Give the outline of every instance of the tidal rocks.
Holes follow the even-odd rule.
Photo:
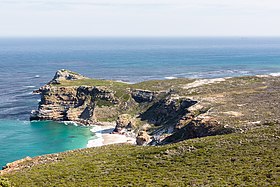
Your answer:
[[[39,115],[39,111],[37,110],[32,110],[30,116],[30,121],[33,121],[40,120]]]

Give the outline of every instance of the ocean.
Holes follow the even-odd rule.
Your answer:
[[[95,136],[88,128],[75,126],[70,124],[58,123],[49,121],[45,122],[28,122],[30,111],[38,107],[39,95],[32,95],[32,91],[47,83],[58,69],[68,69],[93,78],[119,80],[127,82],[137,82],[154,79],[187,78],[212,78],[242,76],[262,74],[269,74],[280,75],[280,38],[239,38],[234,38],[0,38],[0,165],[28,156],[33,156],[64,151],[73,149],[87,147],[87,142]]]

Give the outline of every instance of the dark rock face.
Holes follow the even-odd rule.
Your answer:
[[[158,93],[147,90],[133,90],[131,94],[133,99],[137,102],[139,103],[148,102],[152,102],[155,97],[156,97],[157,94]]]
[[[226,127],[222,125],[217,121],[215,119],[206,117],[204,118],[199,118],[199,117],[192,120],[186,125],[182,128],[177,130],[170,136],[166,137],[161,143],[160,141],[161,146],[163,144],[174,143],[188,139],[201,137],[218,135],[225,134],[233,133],[235,130],[232,128]]]
[[[40,120],[39,116],[37,115],[39,115],[39,111],[37,110],[32,110],[30,116],[30,121],[35,121]]]
[[[157,125],[167,124],[168,123],[172,123],[176,124],[180,118],[187,114],[188,112],[188,108],[193,105],[197,103],[197,101],[192,100],[188,98],[181,97],[177,95],[173,94],[172,94],[157,102],[153,105],[145,112],[140,115],[141,120],[146,120],[150,123]]]

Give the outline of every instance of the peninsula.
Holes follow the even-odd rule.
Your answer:
[[[68,70],[58,70],[51,81],[34,93],[42,94],[38,109],[33,111],[29,120],[71,121],[81,125],[94,125],[105,127],[109,124],[115,126],[111,133],[133,138],[134,142],[126,142],[139,145],[151,145],[146,147],[124,144],[113,145],[72,151],[58,154],[29,158],[6,166],[2,173],[3,177],[0,184],[20,186],[39,185],[73,185],[77,182],[83,186],[113,185],[141,185],[145,184],[156,185],[182,186],[213,185],[280,185],[280,160],[279,156],[280,134],[279,122],[280,118],[279,108],[280,90],[280,77],[267,75],[244,77],[209,79],[187,79],[153,80],[132,84],[108,80],[99,80],[89,78]]]

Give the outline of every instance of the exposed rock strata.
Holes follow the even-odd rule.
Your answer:
[[[103,87],[89,87],[85,86],[73,87],[52,87],[48,85],[40,89],[41,95],[41,99],[38,110],[33,112],[30,119],[33,120],[44,120],[67,121],[73,121],[81,123],[86,125],[91,124],[97,121],[95,114],[95,110],[99,110],[96,106],[97,101],[102,100],[111,104],[114,105],[118,104],[118,99],[114,96],[114,92]]]

